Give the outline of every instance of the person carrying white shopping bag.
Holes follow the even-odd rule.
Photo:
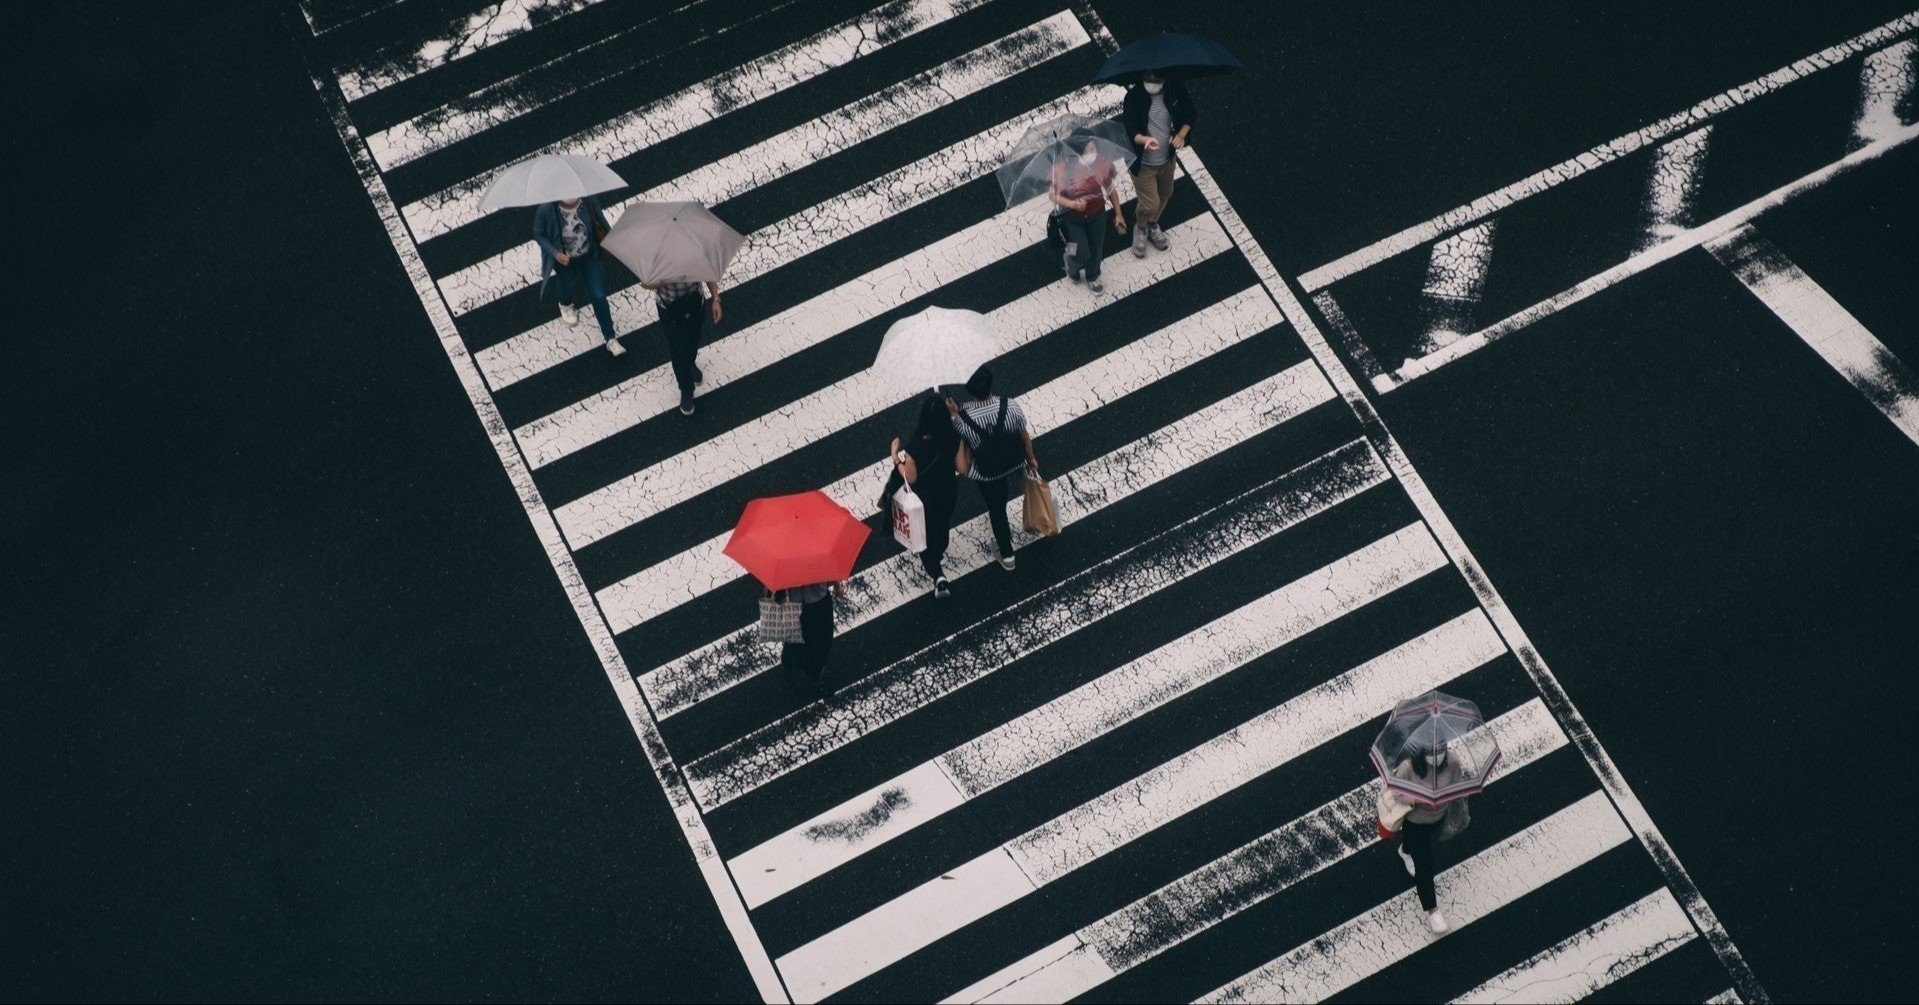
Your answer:
[[[950,598],[950,587],[941,567],[950,536],[952,517],[957,498],[956,459],[960,439],[952,427],[944,400],[931,394],[921,401],[916,427],[908,439],[893,439],[890,452],[892,471],[883,490],[879,508],[891,517],[896,539],[910,551],[918,554],[938,599]]]

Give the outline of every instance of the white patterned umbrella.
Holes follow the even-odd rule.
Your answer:
[[[977,311],[949,309],[934,306],[894,323],[886,333],[872,367],[877,374],[905,389],[914,391],[965,382],[976,369],[1001,353],[996,336],[988,320]]]
[[[550,202],[567,201],[620,188],[626,184],[611,168],[584,156],[565,154],[543,154],[509,166],[498,173],[482,198],[481,208],[484,213],[503,208],[538,205]]]

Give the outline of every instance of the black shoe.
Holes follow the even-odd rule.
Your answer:
[[[937,599],[950,599],[951,593],[948,581],[944,577],[940,577],[935,580],[933,591],[933,596]]]
[[[704,381],[703,371],[696,367],[694,369],[694,384],[697,386],[702,385]]]
[[[690,416],[695,413],[694,394],[690,388],[682,391],[681,399],[679,407],[679,412],[684,416]]]

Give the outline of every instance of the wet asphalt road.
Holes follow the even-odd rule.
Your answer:
[[[20,358],[5,394],[20,463],[5,498],[4,649],[14,680],[0,721],[12,743],[7,938],[18,964],[0,992],[18,998],[751,998],[752,988],[601,673],[310,88],[278,9],[134,12],[113,7],[30,28],[36,78],[60,83],[27,107],[24,126],[67,165],[46,206],[27,208],[47,247],[17,280]],[[1703,252],[1694,252],[1384,400],[1381,411],[1771,990],[1779,998],[1895,998],[1914,984],[1894,957],[1919,936],[1909,911],[1919,885],[1889,854],[1915,819],[1881,771],[1905,756],[1919,536],[1919,456]],[[1896,3],[1754,13],[1741,5],[1578,14],[1520,6],[1344,9],[1190,3],[1167,26],[1221,34],[1259,74],[1207,85],[1206,160],[1283,271],[1296,273],[1900,13]],[[1768,233],[1893,349],[1919,355],[1911,277],[1919,239],[1910,151],[1761,220]],[[1120,38],[1157,26],[1153,4],[1097,4]]]

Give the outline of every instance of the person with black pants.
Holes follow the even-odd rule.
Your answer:
[[[910,485],[924,507],[926,522],[926,548],[919,555],[924,570],[932,581],[935,599],[950,598],[950,587],[941,565],[949,542],[952,517],[957,498],[956,466],[959,441],[942,397],[930,395],[922,401],[915,432],[904,442],[895,437],[890,448],[894,469],[883,490],[879,508],[888,512],[894,495],[902,485]]]
[[[843,583],[820,583],[797,587],[787,591],[789,598],[801,603],[800,623],[802,643],[782,643],[781,664],[786,672],[806,679],[814,690],[824,693],[823,677],[835,633],[834,596],[844,596]]]
[[[1017,401],[993,395],[994,376],[990,368],[982,364],[965,385],[970,400],[963,406],[950,397],[946,401],[953,427],[964,443],[958,459],[960,471],[974,482],[982,498],[997,542],[1000,566],[1009,572],[1015,568],[1012,534],[1006,511],[1007,500],[1020,493],[1021,479],[1027,474],[1037,475],[1038,463],[1027,421]]]
[[[709,314],[715,325],[723,319],[719,284],[714,282],[702,283],[673,283],[641,284],[654,292],[661,326],[667,342],[672,367],[681,395],[679,410],[684,417],[694,415],[694,388],[703,382],[703,374],[695,363],[704,316]]]

